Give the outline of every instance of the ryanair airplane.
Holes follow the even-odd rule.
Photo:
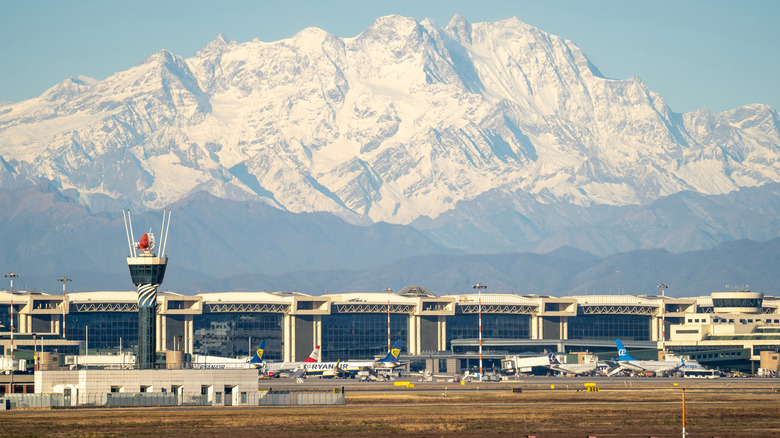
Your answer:
[[[398,360],[401,350],[403,341],[399,339],[394,345],[390,351],[383,359],[376,361],[372,361],[322,362],[318,363],[304,364],[304,367],[306,375],[314,375],[326,377],[350,377],[355,375],[361,371],[374,371],[382,369],[392,369],[406,364]]]

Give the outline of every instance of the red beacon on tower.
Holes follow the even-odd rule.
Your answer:
[[[134,244],[135,248],[143,252],[149,253],[154,250],[155,245],[155,241],[154,236],[151,232],[143,234],[139,241]]]

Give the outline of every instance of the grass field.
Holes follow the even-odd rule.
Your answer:
[[[238,438],[259,436],[374,437],[400,436],[440,437],[462,436],[485,437],[534,435],[538,437],[680,437],[682,421],[682,390],[676,387],[621,388],[616,387],[593,392],[558,389],[530,389],[517,394],[507,390],[460,391],[451,389],[446,392],[388,388],[372,391],[347,391],[346,406],[271,407],[135,408],[57,410],[19,410],[0,413],[0,436],[169,436],[176,437],[215,436]],[[686,390],[686,427],[689,437],[780,437],[780,393],[769,387],[723,388],[703,386]]]

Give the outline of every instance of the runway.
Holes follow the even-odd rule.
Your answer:
[[[421,381],[414,378],[397,378],[393,381],[381,382],[365,382],[354,379],[320,378],[306,378],[301,383],[291,378],[265,379],[259,381],[259,390],[291,390],[295,391],[333,389],[355,392],[374,392],[411,390],[404,386],[396,386],[396,383],[407,382],[415,387],[410,389],[417,392],[433,391],[437,392],[446,391],[508,391],[514,389],[525,391],[547,390],[554,389],[561,390],[586,391],[590,383],[594,385],[602,391],[643,391],[647,390],[684,388],[688,391],[704,390],[709,391],[721,390],[730,392],[735,390],[748,391],[770,391],[777,390],[780,397],[780,378],[734,378],[700,379],[672,377],[570,377],[534,376],[520,379],[491,382],[472,381],[463,383],[443,380]]]

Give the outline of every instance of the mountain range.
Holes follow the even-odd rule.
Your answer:
[[[780,118],[773,107],[755,104],[715,114],[705,109],[678,115],[638,78],[606,79],[574,43],[514,19],[474,24],[457,15],[445,26],[395,15],[380,18],[357,37],[341,38],[311,27],[284,41],[236,43],[222,34],[189,59],[163,49],[134,67],[101,80],[72,77],[30,100],[0,103],[0,204],[5,212],[4,262],[48,273],[64,269],[119,273],[111,252],[124,247],[119,210],[127,208],[150,220],[164,207],[175,212],[182,276],[201,284],[230,277],[277,276],[297,272],[372,269],[412,257],[466,257],[470,254],[546,253],[568,247],[601,258],[643,249],[685,253],[740,239],[767,241],[779,236]],[[73,245],[73,239],[87,239],[88,246]]]
[[[411,227],[384,223],[362,226],[350,224],[327,213],[288,213],[258,201],[234,201],[199,192],[171,205],[172,223],[166,249],[170,259],[162,289],[184,294],[226,291],[296,291],[316,295],[333,292],[380,292],[389,286],[398,291],[407,285],[421,285],[439,295],[471,292],[471,285],[478,281],[489,285],[491,293],[541,293],[557,296],[577,294],[623,293],[654,294],[659,283],[669,284],[668,296],[700,296],[731,287],[748,287],[769,295],[780,295],[780,237],[763,242],[744,239],[720,244],[706,250],[673,253],[664,249],[637,250],[601,257],[566,245],[545,253],[472,254],[439,245]],[[65,275],[74,280],[67,285],[74,291],[133,289],[124,259],[129,253],[122,216],[119,212],[95,213],[58,192],[50,183],[0,192],[0,228],[3,232],[3,249],[0,253],[0,265],[20,275],[15,286],[19,289],[59,293],[58,278]],[[133,223],[137,232],[160,229],[161,213],[153,211],[133,215]],[[691,204],[728,203],[719,197],[713,200],[692,198]],[[662,215],[646,207],[648,214]]]

